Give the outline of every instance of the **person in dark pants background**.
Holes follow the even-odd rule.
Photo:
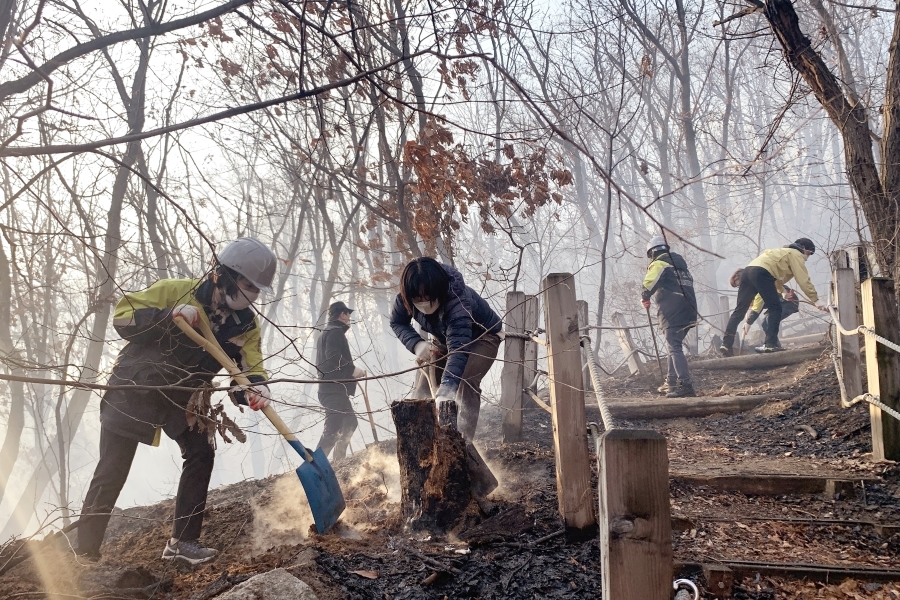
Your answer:
[[[356,383],[351,381],[343,383],[334,380],[347,380],[360,378],[366,375],[366,371],[355,366],[350,351],[346,336],[353,311],[343,302],[339,301],[331,304],[328,310],[328,322],[317,343],[317,366],[320,380],[318,398],[326,413],[323,433],[318,445],[327,456],[333,449],[333,459],[344,458],[351,438],[357,427],[357,420],[350,399],[356,392]]]
[[[776,282],[776,288],[780,285],[784,288],[784,293],[780,303],[781,305],[781,319],[782,323],[788,317],[799,312],[799,299],[795,291],[781,282]],[[755,323],[764,309],[764,302],[761,296],[757,294],[752,302],[747,315],[743,332],[744,338],[748,335],[750,327]],[[744,269],[740,268],[735,271],[730,278],[730,284],[732,288],[738,288]],[[766,331],[768,324],[768,310],[760,322],[761,328]]]
[[[251,305],[263,289],[269,291],[276,269],[275,253],[256,239],[240,238],[219,252],[216,266],[205,279],[162,279],[143,291],[127,294],[116,304],[113,326],[127,343],[119,353],[108,384],[114,386],[181,386],[198,388],[209,383],[222,368],[218,361],[187,337],[172,320],[179,315],[192,327],[206,321],[223,349],[247,375],[253,386],[238,393],[240,401],[256,411],[270,403],[262,357],[259,325]],[[210,561],[218,552],[199,543],[215,452],[205,433],[189,427],[186,410],[193,393],[188,390],[118,389],[106,391],[101,402],[100,457],[82,507],[77,536],[76,553],[91,559],[99,558],[99,550],[114,506],[128,476],[139,443],[159,445],[162,431],[178,443],[184,463],[176,497],[172,536],[161,555],[164,560],[177,560],[195,565]]]
[[[800,302],[798,297],[796,291],[787,286],[783,286],[785,290],[780,301],[781,307],[781,323],[790,316],[799,313],[799,306]],[[754,324],[759,317],[761,313],[764,303],[758,295],[757,298],[751,306],[745,322],[748,327]],[[768,312],[767,310],[760,321],[760,326],[765,332],[769,326],[768,317]]]
[[[692,276],[683,257],[671,251],[662,236],[653,237],[647,247],[647,257],[652,259],[643,282],[642,295],[642,305],[649,310],[651,297],[657,301],[659,325],[664,332],[668,351],[668,370],[665,386],[659,391],[665,391],[668,398],[688,397],[696,395],[683,347],[683,342],[689,330],[696,325],[698,314]]]
[[[396,296],[390,316],[391,328],[406,348],[416,356],[416,361],[421,364],[434,363],[440,382],[435,399],[439,406],[450,399],[459,402],[458,429],[466,440],[473,441],[477,427],[481,402],[481,382],[496,358],[502,337],[502,322],[486,301],[465,283],[459,271],[430,257],[422,257],[413,260],[404,267],[400,279],[400,293]],[[414,319],[423,331],[434,336],[434,341],[425,341],[412,325]]]
[[[766,340],[763,346],[755,348],[756,352],[764,353],[782,351],[778,338],[782,316],[782,294],[784,290],[784,284],[792,279],[796,279],[798,285],[812,303],[816,303],[818,299],[817,291],[811,281],[805,262],[815,251],[815,244],[807,238],[799,238],[793,243],[781,248],[766,250],[746,267],[740,277],[738,295],[735,309],[728,322],[720,351],[723,356],[733,356],[733,345],[738,325],[746,314],[757,294],[762,298],[767,314]],[[828,310],[821,306],[816,306],[822,310]]]

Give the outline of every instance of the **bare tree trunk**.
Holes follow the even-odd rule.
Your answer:
[[[2,500],[12,471],[18,457],[24,422],[25,390],[23,382],[9,382],[10,400],[9,415],[4,440],[0,450],[0,500]],[[11,326],[12,286],[12,270],[3,245],[0,243],[0,351],[9,372],[14,373],[13,366],[22,360],[20,352],[13,346]]]
[[[769,0],[765,5],[764,14],[783,49],[786,59],[801,75],[842,135],[848,178],[858,198],[870,228],[877,259],[884,273],[889,273],[895,282],[900,280],[897,270],[899,246],[896,241],[900,216],[900,168],[892,162],[900,153],[900,53],[900,11],[895,13],[894,30],[890,46],[884,107],[884,130],[882,148],[882,172],[880,177],[872,148],[872,134],[865,105],[848,101],[838,80],[812,46],[810,40],[800,29],[798,16],[790,0]]]
[[[96,308],[90,334],[88,347],[80,380],[89,382],[96,381],[99,374],[111,309],[118,290],[115,282],[121,238],[122,209],[131,173],[130,168],[140,154],[140,140],[128,144],[116,174],[111,194],[103,253],[99,255],[95,263],[96,292],[92,304]],[[28,482],[9,519],[0,533],[0,540],[24,531],[52,478],[59,472],[62,455],[58,461],[42,462],[35,470]],[[120,89],[127,111],[129,130],[132,134],[142,131],[144,123],[144,106],[146,75],[149,62],[149,38],[140,40],[141,50],[140,59],[134,77],[130,98]],[[78,389],[74,392],[71,401],[66,408],[61,430],[57,431],[50,444],[50,448],[61,448],[67,454],[93,393],[89,390]],[[110,68],[116,68],[110,59]]]

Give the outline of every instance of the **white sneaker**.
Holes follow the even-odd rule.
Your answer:
[[[170,540],[167,544],[161,558],[164,560],[178,560],[191,565],[199,565],[210,561],[218,554],[217,550],[205,547],[195,540],[180,540],[173,544]]]

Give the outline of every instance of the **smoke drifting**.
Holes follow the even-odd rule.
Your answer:
[[[264,552],[273,547],[281,545],[295,545],[305,541],[310,527],[314,525],[312,514],[302,485],[294,472],[289,472],[277,478],[271,489],[265,494],[255,499],[252,504],[253,520],[252,538],[254,554]]]

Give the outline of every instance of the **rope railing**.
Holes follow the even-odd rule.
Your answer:
[[[848,400],[842,371],[838,358],[837,352],[832,351],[830,355],[833,361],[841,392],[841,407],[849,408],[864,401],[879,408],[884,412],[900,421],[900,412],[899,412],[880,401],[880,397],[867,392]],[[862,334],[871,338],[896,352],[900,353],[900,346],[878,334],[872,328],[862,325],[854,329],[847,329],[841,323],[835,306],[829,304],[828,309],[837,332],[845,336],[850,336]]]
[[[608,431],[616,427],[615,422],[603,395],[599,375],[596,368],[596,364],[590,338],[589,336],[581,336],[581,345],[586,355],[588,368],[595,392],[595,394],[605,429]]]

